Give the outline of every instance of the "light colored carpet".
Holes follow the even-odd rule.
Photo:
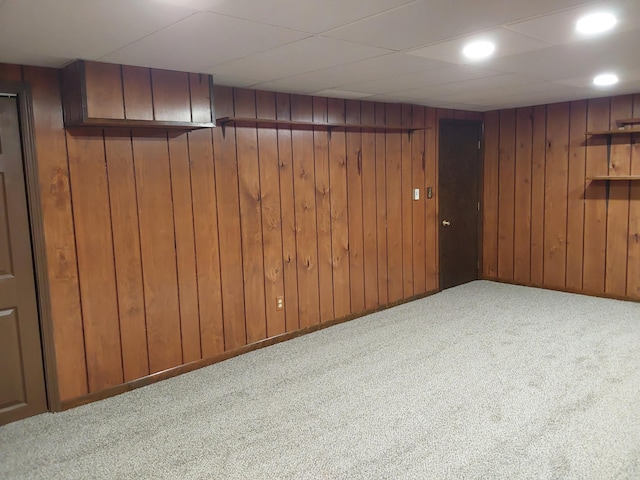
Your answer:
[[[479,281],[246,355],[110,399],[58,414],[46,414],[0,428],[0,479],[428,479],[640,479],[640,304]]]

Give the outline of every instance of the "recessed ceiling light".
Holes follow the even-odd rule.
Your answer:
[[[601,12],[587,15],[579,19],[576,24],[576,29],[579,33],[588,34],[595,34],[604,32],[611,29],[616,25],[617,21],[616,17],[610,13],[603,13]]]
[[[469,44],[465,46],[463,50],[463,54],[468,58],[476,60],[483,59],[490,56],[495,50],[495,45],[488,41],[478,41]]]
[[[597,86],[610,86],[615,84],[619,82],[618,76],[612,73],[605,73],[596,76],[593,80],[593,84]]]

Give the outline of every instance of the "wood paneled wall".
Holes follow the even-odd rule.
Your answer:
[[[57,371],[61,401],[75,399],[176,366],[236,350],[248,344],[330,320],[355,315],[438,289],[437,242],[437,122],[439,118],[483,118],[479,115],[414,106],[338,100],[219,87],[215,89],[216,115],[387,125],[426,128],[412,133],[236,127],[197,130],[189,133],[116,129],[63,129],[59,70],[0,64],[0,79],[29,82],[32,87],[37,150],[47,250]],[[122,94],[128,111],[173,112],[190,107],[206,118],[208,105],[195,84],[199,76],[179,73],[165,79],[162,71],[147,72],[126,68]],[[276,296],[284,296],[285,309],[276,310]],[[420,201],[412,201],[412,188],[421,188]],[[425,188],[434,187],[434,198],[426,199]],[[195,112],[176,112],[192,119]]]
[[[640,135],[586,136],[585,131],[617,129],[616,119],[640,117],[640,95],[621,96],[490,112],[485,113],[484,207],[483,272],[485,278],[625,298],[640,299],[640,182],[619,182],[591,181],[586,178],[598,175],[638,175],[640,171]]]

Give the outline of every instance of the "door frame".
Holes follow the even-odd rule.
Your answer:
[[[28,210],[36,290],[36,296],[43,360],[47,406],[49,411],[60,411],[61,407],[55,358],[55,351],[51,310],[51,301],[48,274],[44,223],[40,191],[37,159],[35,143],[35,135],[31,89],[28,83],[20,82],[12,82],[0,81],[0,93],[8,94],[17,96],[20,135],[22,151],[22,159],[24,168]]]
[[[480,148],[478,152],[479,160],[476,175],[477,173],[478,200],[479,204],[478,217],[478,236],[477,240],[478,252],[478,263],[477,280],[483,279],[483,234],[484,202],[483,204],[484,193],[483,189],[484,183],[484,165],[485,127],[484,120],[468,119],[440,118],[438,124],[437,142],[438,146],[437,157],[436,161],[438,174],[436,179],[438,191],[438,200],[440,197],[440,175],[439,177],[441,145],[440,139],[441,127],[444,124],[455,124],[462,125],[466,124],[478,125],[479,129]],[[442,291],[441,278],[442,273],[440,239],[440,202],[438,202],[437,215],[437,234],[438,256],[438,291]]]

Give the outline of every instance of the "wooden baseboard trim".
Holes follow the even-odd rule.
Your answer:
[[[493,282],[507,284],[530,287],[575,294],[603,298],[640,303],[640,298],[636,298],[605,293],[585,290],[562,287],[556,287],[537,284],[524,282],[520,282],[483,276],[482,280],[492,281]]]
[[[342,323],[403,304],[424,298],[436,293],[440,290],[434,290],[425,293],[412,296],[412,297],[354,314],[272,337],[249,344],[241,347],[206,359],[202,359],[178,366],[96,392],[61,402],[61,407],[58,411],[63,411],[83,405],[111,397],[142,387],[223,361],[242,354],[289,340],[307,334]]]

